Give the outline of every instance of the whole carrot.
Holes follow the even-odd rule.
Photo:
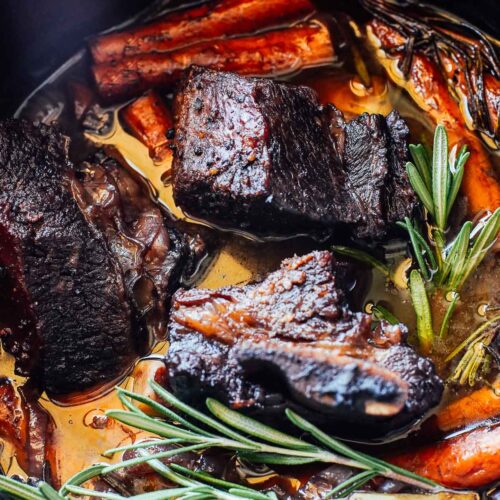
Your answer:
[[[100,64],[93,67],[94,78],[100,95],[107,100],[117,100],[134,96],[152,87],[162,87],[174,84],[185,69],[192,65],[206,66],[215,69],[235,72],[248,75],[272,75],[290,73],[306,66],[322,64],[333,60],[334,52],[328,28],[318,21],[311,21],[305,24],[252,36],[203,42],[195,45],[167,53],[156,53],[129,57],[112,64]]]
[[[389,462],[412,471],[450,488],[479,488],[500,479],[500,422],[495,424],[480,427],[437,443],[386,458]]]
[[[150,91],[145,94],[134,101],[123,109],[121,115],[126,124],[134,136],[136,137],[148,147],[151,158],[156,161],[161,161],[171,154],[171,150],[169,146],[170,142],[168,138],[169,131],[173,129],[173,119],[170,112],[156,92]]]
[[[168,51],[200,41],[232,35],[250,33],[267,27],[279,25],[304,16],[314,11],[314,7],[309,0],[220,0],[178,12],[171,13],[152,23],[136,28],[101,36],[90,41],[91,54],[95,63],[109,62],[133,55]]]

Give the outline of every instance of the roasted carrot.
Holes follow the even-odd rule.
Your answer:
[[[468,82],[466,75],[460,66],[465,64],[460,55],[455,54],[452,56],[444,50],[439,50],[440,66],[441,70],[445,76],[450,92],[455,96],[458,101],[461,113],[465,122],[470,129],[485,129],[491,131],[487,134],[483,133],[481,134],[484,140],[492,147],[496,149],[495,139],[498,141],[499,129],[498,114],[500,107],[500,81],[488,73],[484,73],[482,82],[483,88],[478,88],[476,81]],[[476,94],[484,98],[485,111],[479,114],[480,118],[486,123],[474,123],[473,115],[477,117],[478,113],[471,113],[471,105],[476,102],[475,95],[470,94]]]
[[[449,404],[443,408],[435,415],[434,419],[438,429],[445,432],[461,428],[474,423],[491,418],[500,417],[500,397],[490,387],[483,387]],[[494,386],[500,390],[500,381]]]
[[[126,58],[114,64],[101,64],[93,67],[94,76],[100,95],[107,100],[115,100],[133,96],[152,87],[172,85],[183,71],[191,65],[198,65],[245,74],[262,75],[274,75],[292,72],[306,66],[322,64],[333,60],[334,53],[328,28],[318,21],[311,21],[305,24],[252,36],[199,43],[186,48],[167,53],[141,55]]]
[[[173,128],[173,119],[170,112],[156,92],[150,91],[137,99],[122,110],[122,117],[132,134],[148,147],[151,158],[156,161],[161,161],[171,154],[170,141],[167,136]]]
[[[388,461],[394,464],[436,481],[445,486],[452,488],[477,488],[492,483],[500,478],[500,423],[477,428],[470,431],[436,443],[400,454],[387,457]]]
[[[283,24],[311,13],[315,9],[309,0],[220,0],[215,2],[169,14],[150,24],[133,29],[101,36],[90,41],[90,49],[95,63],[103,63],[138,54],[168,51],[205,40],[232,35],[248,33],[268,27]]]
[[[373,45],[377,48],[377,55],[380,61],[393,81],[406,90],[417,104],[431,117],[436,124],[441,123],[445,125],[448,131],[450,143],[460,145],[468,144],[472,156],[467,163],[462,188],[463,193],[468,197],[470,213],[475,214],[483,210],[493,210],[500,206],[500,185],[494,176],[494,169],[489,157],[480,140],[463,122],[459,106],[449,93],[446,81],[435,64],[427,57],[417,52],[413,56],[409,74],[406,80],[397,66],[403,57],[400,53],[390,57],[387,51],[404,44],[404,38],[397,31],[376,19],[370,22],[367,27],[368,36]]]

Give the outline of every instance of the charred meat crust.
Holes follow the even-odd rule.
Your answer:
[[[235,227],[259,234],[286,234],[309,233],[320,230],[345,230],[355,236],[365,238],[380,238],[387,234],[395,220],[411,214],[416,202],[404,169],[408,154],[407,144],[408,128],[395,110],[387,117],[364,114],[348,123],[334,105],[320,106],[316,93],[310,88],[193,67],[178,90],[175,106],[176,133],[173,169],[174,197],[178,205],[191,214],[223,226]]]
[[[25,375],[39,372],[44,387],[53,394],[85,389],[112,379],[121,374],[135,356],[131,323],[131,314],[120,269],[109,253],[102,235],[87,223],[70,192],[67,174],[72,168],[67,156],[67,139],[53,129],[42,125],[36,126],[24,121],[8,120],[0,123],[0,264],[4,268],[11,291],[9,303],[16,314],[10,315],[11,324],[4,325],[4,347],[16,357],[16,372]]]
[[[170,346],[166,359],[169,375],[169,386],[183,399],[198,405],[207,395],[218,398],[235,408],[242,408],[259,415],[281,414],[287,404],[320,425],[327,427],[339,422],[362,422],[375,434],[403,427],[422,415],[439,402],[443,387],[431,361],[420,356],[405,343],[405,329],[403,325],[392,326],[383,323],[374,329],[369,315],[349,311],[338,285],[331,254],[324,251],[284,260],[280,269],[272,273],[262,282],[241,287],[229,287],[218,290],[179,290],[174,296],[169,328]]]

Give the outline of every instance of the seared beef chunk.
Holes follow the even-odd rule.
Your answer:
[[[137,325],[141,331],[138,337],[143,341],[149,338],[164,339],[166,332],[167,306],[170,302],[171,293],[177,284],[181,269],[187,255],[187,241],[173,229],[167,228],[166,220],[159,206],[154,203],[146,186],[135,179],[115,160],[111,158],[97,159],[93,162],[84,164],[77,173],[72,183],[73,192],[76,200],[87,219],[101,231],[111,252],[121,268],[126,289],[136,315]]]
[[[49,127],[33,125],[23,121],[9,120],[0,123],[0,262],[5,274],[2,287],[9,291],[2,299],[9,301],[0,310],[10,310],[10,314],[1,317],[4,347],[16,357],[16,372],[25,375],[36,372],[45,388],[54,394],[84,389],[120,375],[135,356],[134,352],[130,309],[121,272],[108,250],[104,238],[85,219],[70,192],[68,174],[72,167],[67,156],[67,139]]]
[[[331,230],[347,229],[354,236],[366,238],[380,238],[388,232],[395,221],[411,214],[416,202],[404,169],[407,154],[408,127],[394,110],[388,117],[364,114],[347,124],[341,112],[332,105],[321,107],[313,89],[263,79],[249,78],[202,68],[193,68],[183,82],[176,98],[176,150],[173,166],[174,197],[177,204],[190,214],[223,226],[235,227],[259,234],[286,234],[309,233],[324,229]]]
[[[390,326],[384,322],[374,328],[370,315],[351,312],[346,305],[342,292],[337,287],[335,269],[330,252],[323,251],[285,260],[279,270],[272,273],[262,282],[241,287],[229,287],[218,290],[180,290],[174,296],[169,328],[170,348],[166,358],[170,387],[183,399],[195,404],[210,395],[223,400],[234,408],[244,408],[264,415],[282,411],[284,404],[293,407],[313,421],[339,431],[338,421],[364,423],[371,432],[383,432],[408,424],[438,403],[442,392],[442,384],[431,361],[420,356],[404,342],[405,329],[404,325]]]

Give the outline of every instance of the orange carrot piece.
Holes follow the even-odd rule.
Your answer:
[[[209,39],[253,32],[267,27],[285,24],[294,19],[298,19],[313,12],[314,8],[310,0],[220,0],[210,4],[206,4],[178,12],[168,14],[150,24],[129,30],[108,34],[94,39],[89,43],[94,63],[104,63],[134,55],[152,52],[164,52]]]
[[[438,428],[445,432],[461,428],[474,423],[491,418],[500,417],[500,397],[490,387],[483,387],[453,402],[446,406],[437,413],[434,418]],[[500,381],[495,385],[500,390]]]
[[[462,118],[459,106],[449,93],[447,84],[436,65],[427,57],[418,53],[414,54],[408,79],[406,81],[397,66],[403,55],[389,56],[383,51],[404,44],[404,38],[397,31],[376,19],[369,22],[368,27],[368,34],[370,41],[380,50],[376,53],[389,75],[396,83],[407,91],[419,107],[429,114],[436,124],[442,123],[447,129],[451,144],[460,147],[464,144],[468,144],[471,156],[466,165],[462,187],[462,191],[468,198],[470,213],[475,214],[483,210],[493,211],[500,206],[500,185],[494,176],[494,169],[489,157],[480,140],[476,134],[467,128]]]
[[[232,71],[247,75],[270,75],[283,74],[295,71],[303,67],[325,63],[333,60],[334,52],[328,28],[318,21],[312,21],[305,24],[252,36],[203,42],[186,48],[167,53],[148,54],[125,58],[113,64],[101,64],[93,67],[94,76],[100,95],[107,100],[115,100],[133,96],[153,87],[172,85],[180,76],[182,71],[193,65],[207,66],[214,69]]]
[[[500,423],[490,426],[480,427],[470,431],[425,447],[386,458],[390,462],[433,480],[447,487],[454,488],[478,488],[492,483],[500,478]]]
[[[168,138],[169,131],[173,129],[173,119],[169,110],[162,101],[160,97],[153,91],[149,91],[124,108],[121,113],[123,119],[135,137],[148,147],[151,158],[156,161],[161,161],[171,154],[170,144],[171,142]]]

